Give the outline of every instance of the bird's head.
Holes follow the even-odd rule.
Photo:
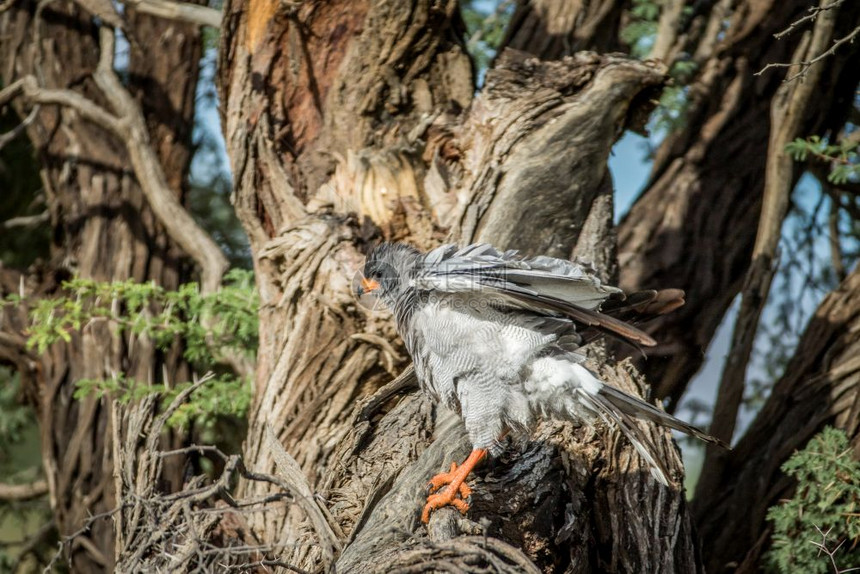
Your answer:
[[[359,297],[369,294],[381,299],[392,311],[402,289],[420,263],[421,253],[411,246],[399,243],[381,243],[372,249],[367,257],[362,276],[355,288],[356,292]]]

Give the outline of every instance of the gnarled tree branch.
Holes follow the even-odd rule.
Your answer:
[[[123,4],[133,8],[141,13],[167,19],[179,21],[202,26],[206,26],[218,29],[221,25],[221,11],[212,8],[186,2],[171,0],[122,0]]]
[[[710,432],[728,443],[732,440],[739,410],[742,401],[747,367],[754,343],[760,317],[768,296],[776,265],[776,253],[795,178],[795,167],[793,159],[785,150],[786,145],[798,137],[805,111],[809,105],[821,74],[821,66],[809,70],[805,82],[798,84],[784,83],[774,96],[771,107],[771,124],[762,209],[750,268],[741,293],[741,304],[734,330],[730,349],[719,386]],[[794,57],[795,65],[824,51],[831,38],[837,16],[837,10],[828,10],[817,19],[813,34],[799,45]],[[722,449],[716,449],[708,445],[701,478],[697,484],[696,495],[698,499],[706,499],[713,487],[712,478],[719,475],[715,470],[727,453]]]

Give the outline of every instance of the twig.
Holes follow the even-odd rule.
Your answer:
[[[844,570],[840,570],[835,559],[835,555],[845,542],[845,538],[832,550],[827,547],[827,539],[832,529],[832,527],[827,530],[827,532],[822,532],[820,528],[815,524],[815,528],[822,537],[822,542],[808,541],[819,549],[819,553],[823,553],[828,556],[830,562],[833,569],[834,574],[844,574],[848,572],[859,571],[860,567],[851,568]]]
[[[166,0],[119,0],[124,4],[142,13],[166,19],[180,21],[198,25],[212,27],[217,29],[221,27],[222,15],[220,11],[206,6],[202,6],[189,3]]]
[[[70,544],[81,536],[89,531],[94,523],[98,520],[111,517],[121,510],[123,506],[118,506],[112,510],[91,516],[85,521],[83,526],[78,530],[69,535],[62,538],[58,543],[58,549],[43,571],[43,574],[49,574],[54,572],[54,567],[62,555],[64,547]],[[97,549],[93,548],[98,554],[102,554]]]
[[[809,14],[796,20],[789,25],[789,27],[782,31],[775,34],[773,38],[780,39],[787,35],[791,34],[793,31],[808,21],[815,20],[821,12],[839,7],[845,0],[836,0],[827,6],[815,6],[808,8]]]
[[[50,220],[50,212],[46,210],[41,213],[35,215],[15,217],[9,219],[1,223],[0,224],[0,228],[7,229],[12,229],[18,227],[35,227]]]
[[[25,119],[16,126],[16,127],[0,136],[0,151],[9,143],[18,137],[34,120],[40,109],[40,105],[35,105],[31,110]]]
[[[785,82],[790,82],[805,75],[809,68],[820,61],[834,54],[839,47],[846,43],[853,42],[853,39],[860,34],[860,26],[858,26],[850,33],[844,37],[838,40],[835,40],[830,48],[811,60],[805,61],[801,63],[802,68],[800,72],[786,79]]]
[[[34,482],[25,484],[14,484],[0,483],[0,499],[7,501],[23,501],[33,499],[48,493],[48,485],[45,480],[41,479]]]
[[[813,65],[834,54],[842,45],[852,42],[860,33],[860,26],[856,26],[849,34],[838,40],[834,40],[831,46],[811,59],[798,62],[786,63],[772,63],[768,64],[754,75],[758,76],[772,68],[789,68],[800,65],[800,71],[786,78],[784,82],[788,83],[805,76]],[[785,30],[774,35],[775,38],[780,39],[789,34],[802,24],[811,20],[816,20],[823,14],[839,7],[845,0],[837,0],[828,4],[810,8],[811,13],[795,21]]]

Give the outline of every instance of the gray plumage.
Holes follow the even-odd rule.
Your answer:
[[[618,426],[649,465],[657,479],[668,485],[668,472],[647,435],[638,427],[635,418],[644,418],[714,443],[721,442],[638,398],[602,382],[582,364],[586,358],[579,350],[584,334],[594,330],[621,337],[641,346],[656,344],[645,332],[598,311],[603,302],[624,298],[620,289],[602,284],[592,269],[577,263],[546,257],[521,258],[516,251],[499,252],[488,244],[474,244],[461,249],[446,244],[425,254],[407,245],[384,243],[371,250],[363,274],[380,285],[375,291],[394,314],[399,331],[413,360],[418,381],[427,393],[461,414],[473,446],[498,455],[505,432],[528,433],[540,417],[588,422],[597,417]]]

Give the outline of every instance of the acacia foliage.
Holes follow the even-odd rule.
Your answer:
[[[774,526],[771,548],[765,557],[771,572],[803,572],[814,574],[840,573],[860,566],[860,462],[853,456],[845,432],[828,426],[807,444],[806,448],[797,452],[782,466],[782,470],[797,481],[797,487],[793,496],[770,509],[767,516]]]
[[[61,295],[34,300],[29,312],[28,346],[42,354],[57,341],[70,342],[75,335],[97,323],[106,322],[132,345],[141,338],[147,338],[161,351],[166,352],[179,342],[184,356],[199,374],[214,370],[216,374],[170,417],[171,426],[183,426],[192,422],[209,427],[221,416],[245,417],[251,399],[250,382],[224,366],[226,353],[237,352],[253,360],[257,347],[259,299],[253,284],[253,274],[249,271],[234,268],[226,275],[222,289],[205,295],[196,283],[187,283],[174,290],[168,290],[152,282],[138,283],[132,280],[105,282],[77,277],[63,283]],[[162,376],[150,381],[140,381],[129,378],[121,371],[106,379],[81,379],[75,382],[77,387],[74,397],[79,399],[91,394],[106,395],[125,404],[153,393],[161,395],[166,404],[191,385],[193,381],[172,381]],[[11,294],[2,299],[2,305],[20,305],[26,303],[18,294]]]

